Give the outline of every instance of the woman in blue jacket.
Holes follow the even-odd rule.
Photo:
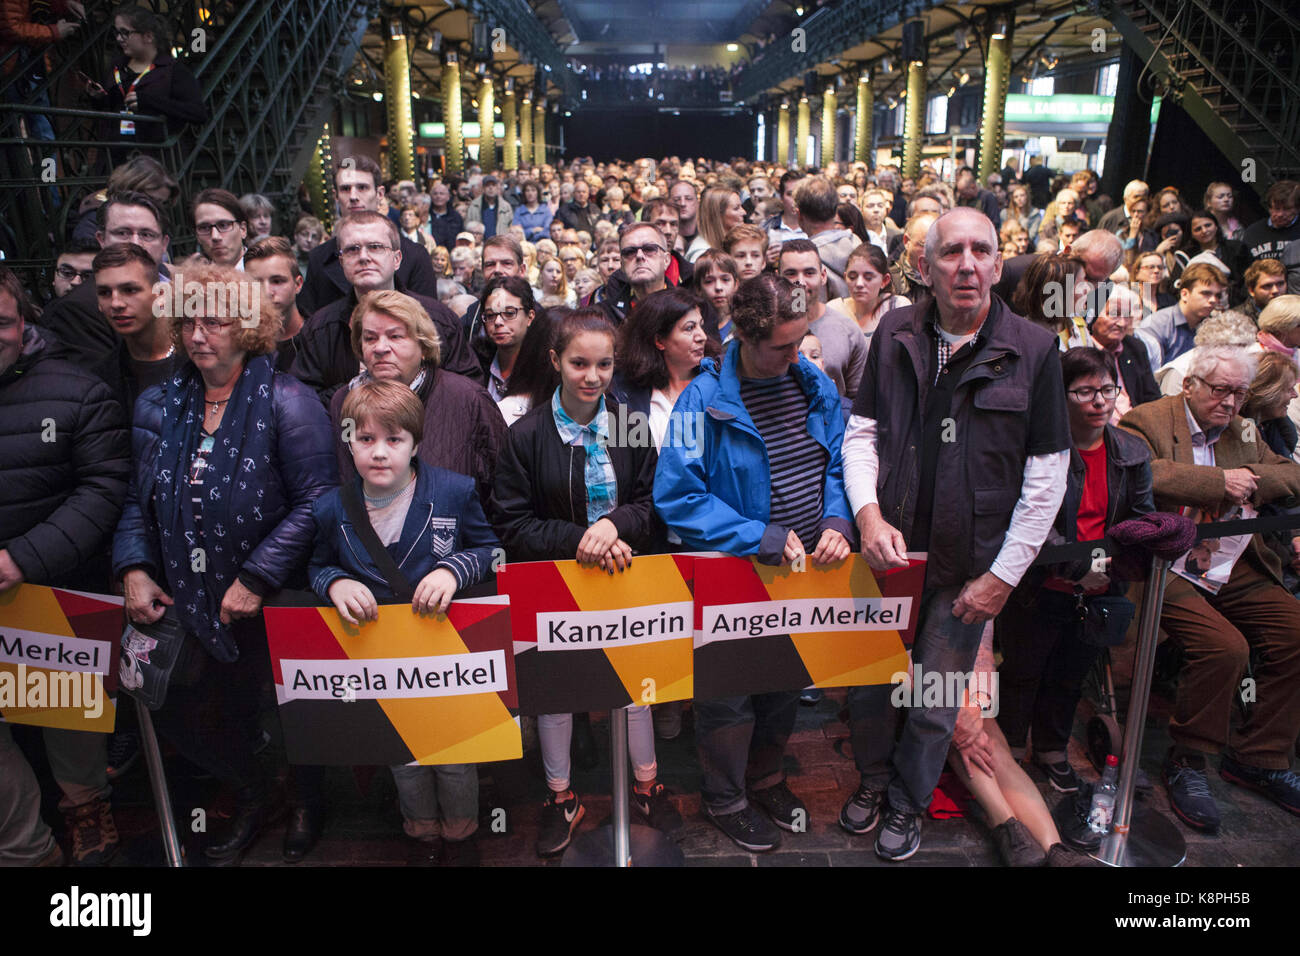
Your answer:
[[[301,577],[313,544],[312,501],[337,484],[337,468],[328,416],[313,392],[294,378],[274,371],[280,321],[270,302],[243,273],[217,266],[198,266],[173,275],[183,286],[186,310],[169,318],[175,346],[189,357],[167,384],[147,389],[136,403],[132,440],[132,480],[113,544],[113,572],[124,584],[126,616],[136,624],[155,624],[167,613],[183,631],[194,666],[172,676],[164,706],[153,719],[183,754],[235,791],[238,808],[227,833],[214,836],[204,851],[211,860],[233,860],[254,840],[266,819],[268,781],[254,754],[259,681],[269,666],[261,611],[264,596]],[[250,304],[260,302],[260,312],[240,315]],[[170,293],[158,302],[172,306]],[[189,315],[196,302],[202,315]]]
[[[835,384],[797,351],[809,325],[806,311],[795,309],[794,287],[782,278],[764,274],[741,283],[733,301],[734,338],[719,364],[710,359],[678,399],[657,466],[654,491],[656,512],[689,549],[722,551],[776,565],[808,558],[821,565],[849,557],[854,526],[843,484],[841,448],[844,425]],[[772,850],[780,840],[771,823],[793,832],[807,820],[807,809],[786,785],[780,762],[794,722],[799,690],[695,702],[696,733],[703,773],[702,802],[708,816],[737,844],[750,851]],[[767,812],[772,822],[753,812],[750,798]]]
[[[540,187],[535,181],[527,180],[521,186],[523,201],[514,211],[514,222],[524,228],[526,240],[533,243],[547,237],[554,214],[550,206],[541,199]]]

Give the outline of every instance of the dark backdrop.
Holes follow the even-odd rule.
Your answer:
[[[1253,185],[1241,182],[1241,169],[1231,164],[1209,137],[1182,107],[1166,98],[1162,102],[1145,178],[1150,186],[1152,195],[1165,186],[1176,185],[1194,210],[1200,207],[1206,186],[1213,181],[1223,181],[1234,184],[1238,198],[1238,218],[1247,225],[1262,217],[1264,210]]]
[[[616,158],[628,159],[647,156],[657,158],[672,155],[723,159],[735,156],[752,156],[755,131],[753,116],[746,114],[693,113],[684,111],[678,116],[650,111],[623,110],[619,111],[580,109],[564,120],[566,159],[590,155],[595,161],[606,161]]]

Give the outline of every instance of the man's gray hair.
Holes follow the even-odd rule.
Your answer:
[[[1229,310],[1213,314],[1200,323],[1196,330],[1194,341],[1197,347],[1222,346],[1248,347],[1256,342],[1257,330],[1255,323],[1247,316],[1237,311]]]
[[[1115,272],[1121,264],[1123,257],[1123,247],[1118,237],[1106,230],[1094,229],[1080,235],[1071,245],[1071,254],[1086,257],[1094,255],[1105,258],[1107,264],[1106,271],[1107,276]]]
[[[1149,195],[1149,187],[1147,183],[1141,180],[1135,179],[1126,184],[1123,190],[1122,198],[1127,201],[1139,195]]]
[[[927,232],[924,247],[925,258],[933,265],[938,244],[938,233],[940,224],[947,218],[962,215],[978,216],[983,222],[987,224],[990,232],[992,249],[996,252],[999,246],[999,238],[991,220],[980,211],[971,207],[958,207],[944,212],[932,223]]]
[[[1221,364],[1231,365],[1246,373],[1248,381],[1253,381],[1258,363],[1258,353],[1253,353],[1242,347],[1230,345],[1197,346],[1194,350],[1185,376],[1198,378],[1203,381]]]

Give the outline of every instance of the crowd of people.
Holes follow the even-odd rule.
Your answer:
[[[0,269],[0,592],[25,582],[120,594],[134,626],[176,628],[188,652],[154,721],[174,750],[216,778],[234,810],[203,846],[212,863],[236,862],[288,801],[283,858],[301,861],[319,841],[328,808],[322,767],[290,766],[263,746],[270,670],[262,608],[282,589],[310,590],[352,625],[399,601],[429,615],[493,576],[496,548],[511,561],[574,560],[618,575],[637,554],[716,550],[776,565],[836,563],[859,551],[879,571],[928,553],[911,662],[932,672],[1001,674],[1000,709],[971,689],[961,700],[897,708],[888,684],[849,688],[846,713],[860,782],[837,821],[891,862],[915,855],[939,776],[949,767],[980,803],[1007,865],[1076,865],[1088,859],[1066,845],[1027,767],[1068,795],[1083,785],[1066,754],[1085,679],[1106,642],[1094,621],[1124,620],[1142,560],[1035,565],[1042,545],[1093,540],[1156,510],[1212,517],[1280,512],[1298,503],[1300,183],[1279,180],[1266,190],[1267,217],[1243,224],[1232,184],[1209,182],[1191,205],[1179,189],[1132,181],[1113,205],[1090,170],[1054,179],[1041,161],[980,181],[964,166],[948,184],[926,165],[915,179],[892,167],[834,163],[808,170],[740,160],[576,161],[423,181],[386,181],[373,158],[355,154],[334,169],[335,227],[308,213],[281,222],[268,199],[210,188],[186,197],[155,160],[126,156],[66,237],[50,289],[30,289]],[[1174,813],[1197,831],[1220,827],[1209,767],[1300,815],[1300,779],[1290,770],[1300,731],[1300,543],[1296,530],[1217,541],[1177,563],[1164,597],[1163,628],[1185,654],[1161,773]],[[783,759],[804,690],[690,701],[704,815],[741,848],[759,853],[804,830],[809,808],[784,778]],[[126,771],[138,743],[126,719],[113,736],[47,728],[42,735],[77,864],[105,863],[118,847],[110,780]],[[470,866],[477,861],[478,769],[467,765],[392,768],[405,832],[423,860]],[[546,794],[535,845],[542,857],[564,852],[586,814],[571,768],[587,715],[544,714],[535,723]],[[3,723],[0,730],[0,863],[58,865],[65,856],[40,812],[39,783]],[[682,734],[683,704],[629,707],[632,804],[640,822],[670,832],[683,822],[658,773],[655,742]],[[650,441],[621,444],[610,430],[625,408],[648,416]],[[1235,694],[1248,666],[1259,691],[1243,718]],[[198,250],[171,247],[180,220],[193,221]]]
[[[642,100],[662,100],[674,105],[700,104],[715,105],[722,99],[730,100],[732,84],[743,69],[739,63],[729,68],[720,66],[674,66],[656,65],[647,70],[616,64],[611,64],[587,68],[581,73],[583,96],[588,102],[624,102]]]

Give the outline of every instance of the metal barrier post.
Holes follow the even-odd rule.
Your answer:
[[[1124,745],[1111,831],[1102,841],[1094,857],[1107,865],[1119,867],[1164,867],[1181,865],[1186,859],[1185,840],[1175,824],[1149,807],[1135,806],[1134,791],[1151,686],[1168,561],[1155,557],[1143,596],[1128,713],[1124,734]]]
[[[631,867],[630,830],[627,772],[628,750],[628,717],[626,708],[615,708],[610,713],[611,763],[613,768],[612,787],[612,819],[614,856],[613,863],[615,867]]]
[[[148,707],[135,704],[141,735],[141,744],[143,748],[159,822],[168,867],[184,867],[183,853],[176,829],[171,799],[164,771],[161,752]]]

